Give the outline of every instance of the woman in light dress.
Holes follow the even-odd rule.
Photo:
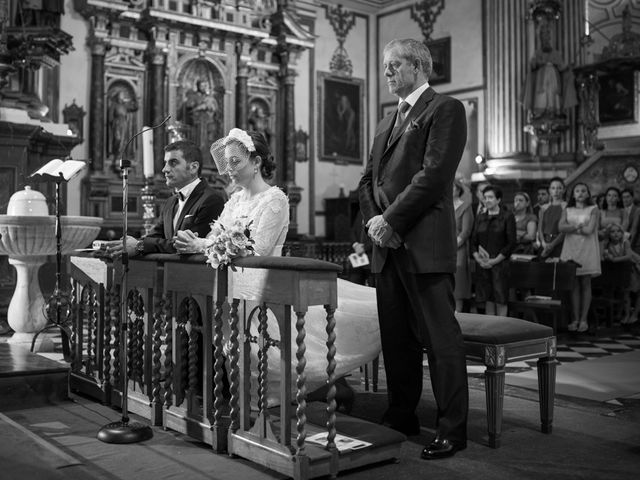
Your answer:
[[[238,190],[232,194],[219,218],[220,223],[227,226],[240,219],[249,224],[250,236],[254,241],[255,254],[261,256],[280,256],[289,224],[289,209],[287,197],[277,186],[267,184],[275,169],[275,163],[264,136],[257,132],[248,132],[235,128],[230,131],[228,136],[216,142],[210,150],[221,174],[228,174]],[[336,379],[375,359],[381,351],[375,292],[373,288],[338,279],[338,307],[335,313],[336,327]],[[322,306],[310,307],[305,317],[306,336],[305,340],[307,365],[305,370],[307,391],[310,392],[326,384],[327,353],[326,312]],[[269,349],[268,364],[268,405],[275,405],[278,401],[280,375],[279,356],[273,349]],[[175,244],[179,253],[203,252],[212,242],[212,238],[200,239],[190,231],[179,231]],[[279,338],[276,319],[269,313],[268,327],[271,338]],[[252,365],[257,365],[257,346],[252,344]],[[257,332],[257,318],[251,326],[253,333]],[[257,379],[257,368],[252,375],[252,385]],[[295,336],[292,340],[292,351],[296,351]],[[295,395],[295,377],[291,388]]]
[[[572,308],[573,320],[568,326],[569,331],[585,332],[589,329],[588,322],[588,315],[592,297],[591,284],[591,278],[600,275],[601,271],[600,259],[601,259],[597,228],[599,220],[599,209],[593,203],[588,186],[583,183],[578,183],[573,186],[567,207],[563,212],[559,224],[559,230],[565,234],[560,260],[565,261],[573,260],[580,265],[576,270],[576,280],[573,287],[572,296]]]

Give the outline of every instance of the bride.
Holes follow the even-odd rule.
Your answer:
[[[249,224],[250,236],[255,241],[254,248],[256,256],[280,256],[289,224],[289,208],[287,196],[276,186],[270,186],[266,181],[272,178],[275,168],[275,162],[265,139],[261,133],[233,128],[228,135],[211,145],[211,153],[220,174],[228,174],[237,190],[226,203],[218,221],[228,227],[241,218],[244,224]],[[375,359],[381,351],[375,289],[338,279],[338,307],[335,313],[336,353],[336,379]],[[310,307],[306,315],[305,330],[307,391],[309,392],[326,385],[326,312],[322,306]],[[205,238],[200,238],[189,230],[177,232],[175,246],[179,253],[203,253],[214,241],[214,230]],[[274,405],[278,402],[279,358],[274,349],[269,349],[268,365],[269,393],[269,406]],[[276,319],[269,315],[268,326],[271,335],[277,339],[277,324]],[[257,365],[257,346],[252,344],[252,365]],[[256,381],[257,371],[252,373],[252,384]],[[295,352],[295,337],[291,343]],[[296,391],[294,377],[292,391]],[[252,330],[257,330],[257,324],[253,324]]]

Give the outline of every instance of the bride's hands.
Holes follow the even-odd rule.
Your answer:
[[[173,243],[174,247],[178,253],[183,254],[201,253],[204,252],[206,240],[198,237],[198,234],[188,230],[179,230],[173,238]]]

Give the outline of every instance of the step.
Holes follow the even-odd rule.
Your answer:
[[[59,403],[68,400],[69,378],[70,367],[40,355],[31,353],[27,347],[5,343],[0,343],[0,410],[6,411],[16,409],[31,408]]]

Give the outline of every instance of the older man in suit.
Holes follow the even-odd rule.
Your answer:
[[[454,274],[456,266],[456,233],[452,195],[455,173],[466,143],[466,114],[461,102],[435,92],[427,83],[432,70],[432,59],[427,47],[420,40],[392,40],[384,49],[384,72],[390,92],[400,98],[398,111],[382,120],[377,127],[367,167],[359,185],[360,204],[369,234],[374,242],[372,268],[375,273],[382,347],[388,387],[388,407],[382,423],[410,435],[418,434],[420,427],[415,411],[421,396],[423,369],[423,348],[427,353],[430,375],[438,412],[436,436],[422,451],[422,458],[430,460],[448,457],[465,448],[468,405],[468,392],[464,346],[460,328],[454,314]]]
[[[139,240],[127,235],[126,242],[127,253],[131,256],[150,253],[176,253],[173,243],[175,233],[179,230],[190,230],[202,237],[206,236],[210,230],[210,223],[219,216],[223,208],[225,200],[219,192],[209,186],[205,180],[200,179],[202,167],[202,155],[198,146],[191,141],[181,140],[165,146],[164,166],[162,170],[166,180],[166,184],[174,190],[175,194],[166,201],[157,224],[153,228],[150,234]],[[122,252],[122,244],[117,244],[110,248],[110,253],[117,255]]]

